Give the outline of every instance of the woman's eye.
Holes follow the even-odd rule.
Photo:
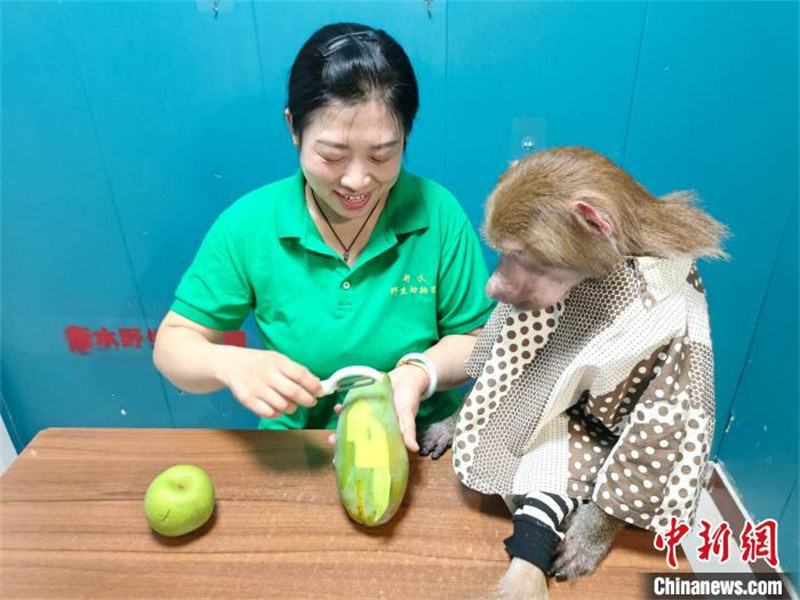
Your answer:
[[[389,161],[391,157],[371,157],[371,159],[374,163],[379,164],[383,164]]]
[[[320,154],[319,155],[325,162],[330,163],[338,163],[344,160],[344,157],[331,156]]]

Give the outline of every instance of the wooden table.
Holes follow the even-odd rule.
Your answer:
[[[475,598],[485,593],[503,573],[509,561],[501,541],[511,533],[511,521],[502,501],[465,490],[454,476],[449,455],[439,462],[412,456],[408,491],[401,510],[388,525],[368,530],[350,522],[339,503],[331,464],[332,450],[325,441],[328,431],[284,432],[129,429],[50,429],[38,434],[1,479],[0,597],[5,598],[394,598]],[[153,477],[168,466],[188,462],[205,468],[215,483],[218,504],[211,521],[197,532],[174,540],[151,532],[142,513],[143,494]],[[618,599],[642,597],[643,587],[638,572],[665,571],[664,558],[650,549],[652,537],[642,531],[625,530],[599,572],[574,584],[550,582],[551,598],[607,598],[610,588]]]

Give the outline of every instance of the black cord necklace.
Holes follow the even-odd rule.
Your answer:
[[[325,213],[322,209],[315,195],[313,188],[309,185],[308,187],[314,202],[334,236],[344,250],[343,256],[342,257],[345,262],[348,262],[350,251],[374,213],[380,201],[376,202],[362,225],[349,245],[345,245],[333,227],[330,221]]]

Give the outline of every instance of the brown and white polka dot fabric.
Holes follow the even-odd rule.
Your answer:
[[[541,491],[593,499],[603,510],[639,527],[660,530],[672,515],[690,522],[694,512],[714,427],[713,364],[705,295],[692,281],[689,273],[696,270],[691,259],[631,258],[605,279],[588,280],[573,289],[563,302],[542,311],[519,311],[507,305],[498,306],[477,342],[466,368],[478,380],[460,412],[454,443],[454,468],[465,485],[484,493],[523,495]]]
[[[687,282],[691,284],[697,291],[703,293],[705,290],[702,280],[696,267],[694,264],[687,277]]]
[[[479,378],[461,410],[458,425],[458,439],[454,445],[460,452],[460,458],[455,459],[456,468],[468,468],[479,436],[482,430],[501,403],[505,402],[512,384],[519,379],[524,366],[530,363],[533,357],[547,342],[551,334],[555,329],[562,310],[562,303],[541,311],[522,312],[514,309],[500,311],[505,315],[504,325],[494,339],[489,355],[483,367],[483,376]]]

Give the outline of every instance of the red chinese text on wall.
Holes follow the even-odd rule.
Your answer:
[[[69,352],[85,355],[95,351],[104,351],[120,349],[128,349],[137,350],[154,346],[157,330],[153,329],[144,330],[137,328],[127,328],[109,329],[104,326],[97,329],[69,324],[64,330]],[[223,334],[222,344],[246,347],[246,333],[242,331],[230,331]]]

